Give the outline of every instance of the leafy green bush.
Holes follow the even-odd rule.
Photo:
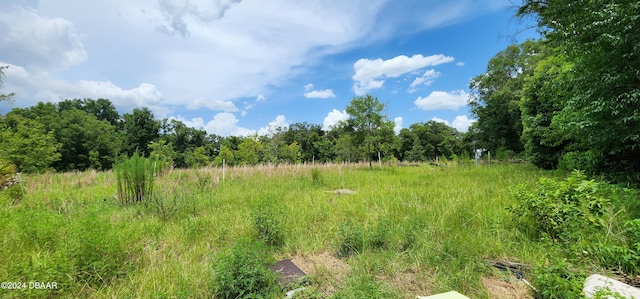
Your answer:
[[[546,264],[537,265],[533,270],[535,277],[533,282],[537,290],[536,299],[562,299],[585,298],[582,291],[583,283],[585,277],[584,273],[576,273],[570,270],[572,265],[563,259],[552,259]]]
[[[275,260],[267,251],[263,242],[254,242],[244,239],[235,243],[231,249],[217,254],[214,259],[214,274],[212,282],[212,288],[216,297],[225,298],[265,298],[278,289],[277,277],[275,273],[270,271],[269,267],[274,264]]]
[[[151,197],[153,193],[154,169],[154,162],[150,159],[141,156],[136,152],[132,157],[125,159],[114,166],[114,172],[116,176],[118,196],[118,198],[122,204],[137,202],[142,202],[143,200]]]
[[[253,224],[257,232],[258,239],[262,240],[267,245],[275,247],[281,247],[284,243],[284,234],[283,230],[284,224],[284,211],[277,209],[266,203],[262,203],[252,211],[251,215],[253,222]]]
[[[541,232],[553,239],[565,242],[571,242],[587,236],[591,233],[601,232],[611,224],[614,219],[615,206],[606,192],[608,188],[607,184],[589,180],[581,171],[575,171],[562,182],[547,178],[541,178],[538,183],[537,190],[533,192],[528,191],[524,185],[520,185],[512,191],[517,200],[517,204],[512,210],[516,222],[521,224],[530,232],[534,233]]]

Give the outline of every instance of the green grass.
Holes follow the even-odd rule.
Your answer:
[[[506,164],[489,166],[411,167],[386,166],[382,169],[344,165],[288,166],[227,169],[223,183],[221,169],[177,170],[156,179],[155,199],[144,204],[120,205],[116,198],[116,184],[113,172],[93,172],[33,175],[23,178],[26,190],[25,198],[17,204],[0,193],[0,226],[3,230],[0,249],[0,281],[57,281],[58,290],[0,290],[0,297],[15,298],[33,297],[142,298],[211,298],[214,291],[210,284],[214,271],[214,256],[232,247],[234,241],[245,238],[258,239],[254,217],[257,209],[270,206],[281,218],[274,224],[284,240],[270,249],[275,259],[297,256],[309,256],[329,252],[337,256],[344,238],[341,228],[347,227],[360,236],[362,245],[358,252],[342,259],[350,267],[345,279],[337,283],[330,283],[331,271],[314,277],[317,290],[326,291],[331,284],[330,293],[342,298],[412,298],[418,295],[456,290],[472,298],[489,298],[489,293],[480,278],[495,275],[495,270],[486,264],[486,259],[501,259],[533,264],[544,259],[545,251],[542,246],[530,241],[514,228],[507,208],[515,202],[508,189],[520,183],[533,185],[541,175],[553,175],[523,164]],[[422,294],[416,294],[409,281],[401,281],[405,277],[420,281]],[[355,195],[337,195],[326,191],[345,188],[355,190]],[[283,298],[282,294],[273,294],[274,298]]]

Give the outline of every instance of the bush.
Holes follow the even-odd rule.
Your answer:
[[[536,274],[533,282],[537,290],[536,297],[538,299],[563,299],[584,298],[582,290],[585,277],[584,273],[575,273],[570,270],[571,265],[565,259],[553,259],[547,264],[536,265],[533,270]]]
[[[372,227],[369,231],[368,245],[373,249],[383,249],[387,247],[389,236],[391,229],[391,223],[386,220],[380,220],[376,226]]]
[[[118,163],[114,166],[114,172],[116,176],[118,194],[118,198],[122,204],[137,202],[141,202],[145,199],[151,197],[153,193],[154,167],[154,162],[150,159],[141,156],[136,152],[133,156]]]
[[[214,274],[212,284],[213,291],[216,296],[222,298],[264,298],[278,289],[277,275],[269,269],[276,261],[268,254],[264,245],[262,242],[251,242],[247,240],[240,240],[233,245],[231,249],[217,254],[214,259]]]
[[[262,204],[255,208],[251,214],[254,226],[257,232],[258,239],[262,241],[266,244],[273,247],[281,247],[284,243],[283,220],[285,213],[281,210],[276,209],[266,204]]]
[[[516,222],[522,224],[526,230],[534,233],[541,232],[558,241],[567,242],[575,241],[592,233],[602,232],[613,220],[615,206],[610,199],[607,184],[588,180],[582,172],[574,171],[568,178],[561,182],[546,178],[540,178],[536,192],[527,191],[525,185],[521,185],[512,191],[517,200],[517,204],[512,210]]]

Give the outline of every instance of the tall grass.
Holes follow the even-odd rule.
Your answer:
[[[218,261],[229,255],[237,239],[273,242],[268,248],[270,255],[277,259],[299,257],[332,256],[336,259],[346,240],[354,244],[340,261],[346,265],[341,268],[331,263],[315,267],[318,272],[312,272],[314,287],[325,296],[348,297],[411,298],[455,289],[471,298],[490,298],[489,293],[480,278],[496,274],[485,262],[489,259],[503,259],[533,264],[544,259],[546,251],[516,229],[506,208],[515,204],[508,188],[521,183],[533,185],[540,176],[553,174],[536,170],[528,165],[506,165],[433,167],[423,164],[418,167],[386,167],[369,170],[366,165],[288,165],[227,168],[225,182],[221,182],[222,169],[176,170],[154,179],[149,161],[138,156],[117,166],[113,172],[94,172],[32,175],[23,179],[29,190],[17,205],[0,194],[0,225],[6,232],[0,240],[0,278],[7,280],[57,280],[63,287],[56,291],[26,292],[0,290],[0,297],[14,298],[55,296],[89,298],[210,298],[221,291],[211,284]],[[118,201],[126,198],[130,202],[155,198],[160,200],[151,205],[123,205]],[[357,193],[339,195],[329,192],[338,189],[351,189]],[[139,178],[139,187],[129,187],[125,178]],[[153,192],[152,183],[155,179],[157,197],[139,190]],[[313,169],[318,169],[321,185],[314,178]],[[283,297],[272,292],[270,297]]]
[[[155,169],[154,168],[155,165],[153,160],[140,156],[136,151],[133,156],[115,164],[114,167],[114,171],[117,183],[118,197],[121,203],[126,204],[136,202],[141,202],[145,199],[151,197],[153,193],[153,185]]]

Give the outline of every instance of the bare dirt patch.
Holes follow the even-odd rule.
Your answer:
[[[420,276],[413,270],[410,269],[399,273],[394,273],[391,275],[377,275],[377,280],[385,282],[391,285],[395,289],[405,294],[403,298],[414,298],[418,295],[424,296],[432,293],[427,286],[433,282],[430,277],[424,277]]]
[[[343,261],[339,259],[329,252],[322,252],[317,254],[307,255],[296,255],[290,258],[295,265],[308,275],[313,276],[318,279],[319,284],[318,289],[326,295],[331,295],[335,293],[336,289],[340,287],[344,282],[348,274],[351,270],[350,266]]]
[[[491,276],[493,277],[482,277],[481,280],[483,284],[487,290],[490,298],[505,299],[529,299],[534,298],[528,286],[524,282],[516,280],[510,280],[508,281],[504,279]]]

